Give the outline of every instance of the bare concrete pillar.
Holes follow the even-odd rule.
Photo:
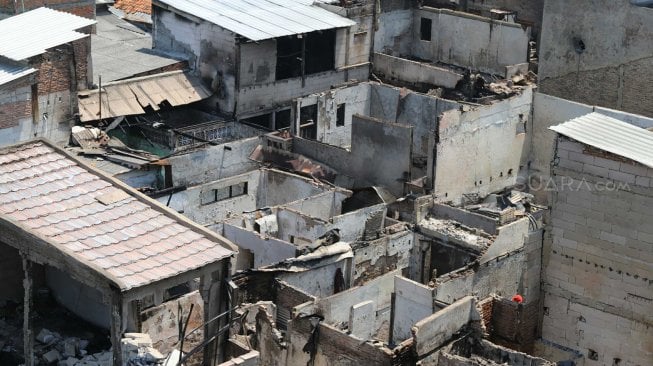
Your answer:
[[[204,304],[204,340],[214,339],[211,342],[206,344],[204,351],[204,365],[207,366],[220,362],[222,355],[222,349],[221,345],[224,340],[224,336],[218,336],[218,333],[227,321],[227,317],[222,317],[217,320],[213,320],[222,312],[225,307],[223,303],[221,294],[223,289],[221,285],[222,281],[222,271],[214,271],[214,272],[203,274],[200,280],[200,289]]]
[[[111,298],[111,325],[110,334],[113,352],[113,366],[122,366],[122,354],[121,350],[122,328],[122,316],[123,318],[122,309],[123,311],[122,302],[122,297],[120,291],[116,289],[112,289]]]
[[[34,335],[33,333],[31,316],[33,299],[32,295],[33,291],[33,264],[25,255],[21,253],[24,273],[24,278],[23,282],[24,290],[24,318],[23,322],[24,346],[24,350],[25,366],[33,366],[35,362],[33,350],[34,346]]]

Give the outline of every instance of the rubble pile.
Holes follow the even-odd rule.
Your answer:
[[[88,354],[87,349],[89,344],[89,340],[72,337],[64,337],[59,333],[43,328],[37,335],[34,350],[37,359],[48,365],[56,363],[61,366],[87,366],[110,366],[112,362],[112,355],[110,351],[100,352],[93,354]]]
[[[90,354],[86,351],[89,341],[75,337],[62,337],[59,333],[43,328],[36,337],[37,341],[34,348],[37,359],[43,364],[63,366],[112,366],[113,354],[112,349]],[[128,366],[144,366],[165,365],[166,357],[153,347],[150,335],[139,333],[126,333],[121,342],[123,365]]]

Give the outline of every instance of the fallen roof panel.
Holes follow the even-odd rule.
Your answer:
[[[180,71],[171,72],[124,80],[102,85],[102,91],[100,96],[99,89],[82,91],[78,93],[78,102],[80,113],[80,120],[84,122],[130,115],[137,115],[146,113],[145,108],[151,108],[158,111],[164,101],[173,106],[185,105],[205,99],[211,95],[210,91],[202,85],[201,80]]]
[[[9,224],[15,231],[28,233],[34,239],[21,242],[26,253],[43,250],[43,246],[90,269],[96,274],[119,287],[123,291],[141,287],[216,263],[232,255],[232,251],[226,248],[228,241],[193,224],[123,184],[80,163],[64,152],[43,141],[37,141],[0,149],[0,220]]]
[[[180,11],[210,22],[249,39],[255,41],[336,28],[348,27],[357,24],[353,21],[313,4],[313,0],[242,0],[238,1],[226,0],[158,0],[159,3],[167,5]]]
[[[74,31],[81,28],[95,24],[95,20],[85,18],[71,14],[47,8],[41,7],[0,21],[0,55],[18,61],[44,53],[47,49],[89,36],[81,33]]]
[[[593,112],[549,128],[560,134],[590,146],[633,160],[649,167],[653,168],[653,132],[647,130],[599,113]]]

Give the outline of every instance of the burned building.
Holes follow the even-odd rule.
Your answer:
[[[42,326],[34,316],[33,304],[38,301],[37,290],[45,285],[59,304],[85,320],[110,331],[113,365],[123,365],[122,339],[124,332],[141,332],[141,310],[148,301],[157,306],[173,297],[180,286],[188,292],[198,288],[202,297],[204,322],[212,319],[230,306],[225,296],[233,245],[225,239],[191,222],[138,193],[124,184],[82,164],[63,151],[43,141],[35,141],[2,149],[2,194],[1,235],[3,258],[2,275],[3,301],[20,301],[24,306],[24,319],[16,321],[23,330],[24,341],[13,345],[24,350],[24,363],[34,365],[34,337]],[[206,339],[214,339],[220,320],[204,327]]]
[[[186,54],[192,69],[209,85],[215,94],[210,103],[218,111],[269,129],[277,129],[290,126],[289,108],[293,98],[324,90],[351,80],[366,80],[369,75],[369,47],[371,35],[371,16],[363,16],[371,11],[364,7],[351,14],[357,21],[348,18],[349,9],[339,10],[344,16],[328,11],[325,5],[298,0],[280,3],[269,1],[244,1],[237,5],[227,1],[219,1],[203,5],[188,1],[153,1],[154,48]]]
[[[631,23],[598,42],[586,30],[605,23],[607,33],[624,19],[594,15],[601,9],[569,10],[555,1],[251,0],[232,1],[154,0],[148,26],[148,1],[121,1],[97,6],[97,33],[90,38],[95,71],[74,62],[67,75],[84,76],[86,83],[69,81],[70,100],[62,96],[60,111],[69,106],[69,119],[42,134],[65,146],[65,151],[39,139],[0,150],[0,211],[6,224],[0,266],[0,363],[60,362],[66,365],[178,365],[446,365],[645,365],[651,357],[649,211],[651,118],[605,108],[609,106],[645,114],[645,105],[636,94],[647,73],[633,81],[631,74],[645,64],[647,1],[622,1],[605,7],[617,14],[636,14]],[[9,141],[29,138],[45,119],[35,107],[49,66],[0,53],[0,122]],[[555,97],[596,78],[592,70],[607,70],[600,93],[593,84],[573,96],[584,104]],[[63,55],[71,41],[44,37],[34,40],[50,53]],[[9,28],[2,51],[18,50],[20,33]],[[574,65],[574,77],[554,74],[565,63]],[[71,17],[63,34],[82,38]],[[0,22],[17,24],[27,13]],[[571,28],[568,18],[587,14]],[[586,58],[606,50],[601,62]]]
[[[5,69],[19,65],[36,70],[33,80],[24,79],[11,85],[4,84],[2,94],[2,118],[5,122],[0,127],[0,141],[5,145],[19,141],[24,141],[38,137],[44,137],[59,143],[67,143],[77,108],[76,92],[87,87],[91,80],[90,43],[89,28],[96,21],[47,8],[39,8],[0,21],[0,56]]]

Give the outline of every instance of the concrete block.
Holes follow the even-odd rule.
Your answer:
[[[631,174],[639,176],[648,176],[648,172],[650,169],[640,164],[634,163],[621,162],[620,165],[620,169],[618,169],[622,172]]]
[[[580,162],[586,164],[590,164],[590,165],[594,164],[595,159],[593,156],[582,153],[574,152],[569,152],[569,159],[573,161]]]
[[[603,231],[601,231],[600,238],[602,240],[608,241],[616,244],[625,245],[626,243],[626,238],[620,235],[616,235],[616,234]]]
[[[635,185],[641,186],[644,187],[649,187],[651,184],[651,178],[647,177],[635,177]]]
[[[61,360],[61,354],[55,349],[53,349],[48,352],[42,355],[44,361],[48,364]]]
[[[599,157],[594,157],[594,162],[593,164],[598,166],[607,168],[611,170],[619,171],[621,163],[618,161],[616,161]]]
[[[583,170],[583,165],[582,163],[570,160],[560,160],[558,164],[559,167],[575,171],[582,172]]]
[[[622,182],[630,183],[634,184],[635,182],[635,175],[618,171],[610,170],[609,173],[609,178]]]
[[[351,334],[356,337],[366,340],[370,339],[372,336],[374,331],[376,315],[376,304],[372,301],[365,301],[351,307],[349,321],[349,329]]]
[[[583,170],[582,170],[584,173],[591,174],[596,176],[607,177],[609,176],[609,169],[590,164],[585,163],[584,165],[583,163]]]

